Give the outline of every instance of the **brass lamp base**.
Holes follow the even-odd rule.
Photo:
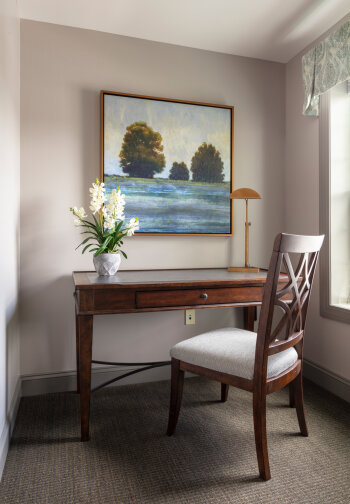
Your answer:
[[[249,272],[256,273],[260,271],[260,269],[255,267],[228,267],[228,272]]]

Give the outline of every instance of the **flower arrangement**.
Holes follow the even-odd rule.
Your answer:
[[[94,257],[104,254],[113,254],[120,253],[127,259],[127,255],[121,249],[124,236],[132,236],[139,228],[138,218],[131,218],[127,225],[124,220],[125,195],[121,193],[120,187],[113,189],[108,200],[105,194],[105,185],[97,179],[89,190],[91,199],[90,206],[93,221],[86,220],[87,215],[83,207],[79,208],[75,207],[70,208],[74,218],[74,225],[84,228],[81,234],[89,235],[79,244],[77,248],[85,245],[82,250],[83,255],[87,251],[94,252]]]

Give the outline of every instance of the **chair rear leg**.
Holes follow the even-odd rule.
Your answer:
[[[267,480],[271,479],[268,454],[266,430],[266,394],[255,392],[253,394],[253,406],[254,424],[255,442],[260,475],[262,479]]]
[[[222,383],[221,384],[221,402],[226,402],[228,398],[229,385]]]
[[[181,405],[183,388],[184,378],[184,371],[180,371],[180,361],[173,358],[171,366],[171,393],[169,415],[167,435],[170,436],[175,432]]]
[[[308,436],[308,431],[305,416],[304,406],[303,393],[302,370],[298,375],[293,381],[294,385],[293,384],[294,394],[294,401],[296,409],[300,430],[301,434],[304,436]]]

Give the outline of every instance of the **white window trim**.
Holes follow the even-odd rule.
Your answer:
[[[330,102],[328,93],[324,93],[320,98],[319,136],[319,222],[320,232],[326,236],[320,256],[320,310],[321,316],[342,322],[350,323],[350,310],[336,306],[330,304],[330,242],[329,238],[330,234],[330,214],[329,210],[330,204],[330,151],[329,147],[330,135],[329,110]]]

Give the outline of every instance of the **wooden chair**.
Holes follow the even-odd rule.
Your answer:
[[[290,406],[295,407],[302,436],[309,436],[304,413],[302,378],[303,341],[306,317],[312,283],[319,253],[324,236],[304,236],[279,234],[275,240],[264,291],[257,333],[235,328],[229,328],[211,331],[178,343],[171,350],[172,363],[170,408],[167,435],[172,435],[175,430],[180,410],[184,377],[184,372],[188,371],[221,382],[221,401],[226,402],[229,385],[253,392],[253,409],[255,440],[260,476],[265,480],[270,479],[270,475],[266,431],[266,395],[289,385]],[[275,306],[281,307],[283,315],[273,330],[273,319]],[[290,254],[296,254],[299,259],[297,267],[293,268]],[[288,277],[281,288],[281,268]]]

